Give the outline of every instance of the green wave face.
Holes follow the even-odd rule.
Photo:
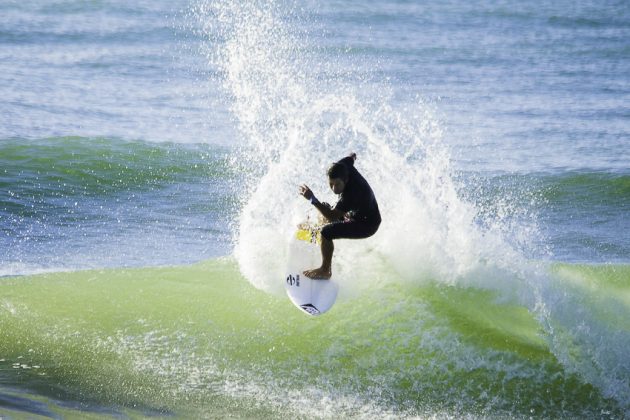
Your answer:
[[[0,154],[3,167],[0,173],[0,187],[38,196],[50,195],[57,196],[96,196],[137,189],[149,189],[192,178],[220,179],[233,175],[225,159],[220,156],[208,145],[187,145],[168,143],[152,143],[102,138],[60,137],[35,140],[9,139],[0,141]]]
[[[555,202],[562,203],[569,200],[575,204],[590,204],[594,203],[604,206],[607,204],[613,204],[617,206],[629,203],[630,197],[630,175],[621,173],[575,172],[557,176],[542,178],[547,184],[546,196],[551,203]]]
[[[490,291],[426,283],[422,285],[392,283],[351,298],[342,296],[330,312],[318,318],[307,317],[291,305],[286,297],[269,295],[255,289],[239,275],[235,262],[228,258],[182,267],[103,270],[7,278],[0,280],[0,378],[7,389],[19,389],[22,398],[30,392],[49,398],[44,412],[100,416],[124,413],[131,416],[219,417],[224,416],[267,418],[305,417],[444,416],[576,417],[623,416],[623,409],[576,373],[563,367],[550,350],[547,334],[529,311],[519,305],[503,301]],[[616,288],[628,294],[628,267],[617,268],[624,274],[609,274],[609,268],[562,266],[560,275],[586,276],[606,288]],[[56,406],[55,400],[77,401],[77,409]]]

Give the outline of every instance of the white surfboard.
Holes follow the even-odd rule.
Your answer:
[[[335,302],[338,290],[338,285],[333,279],[327,280],[314,280],[304,276],[303,271],[319,266],[321,262],[319,239],[319,232],[321,227],[306,222],[299,225],[296,233],[290,241],[288,265],[285,283],[285,288],[288,296],[292,303],[301,310],[309,315],[315,316],[323,314],[331,308]]]

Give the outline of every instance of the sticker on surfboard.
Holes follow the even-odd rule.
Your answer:
[[[314,280],[304,276],[303,271],[321,265],[320,242],[321,238],[320,231],[322,226],[313,224],[308,221],[299,225],[289,244],[289,260],[285,281],[285,287],[288,297],[294,305],[307,314],[313,316],[321,315],[330,309],[336,301],[338,286],[334,279],[326,280]]]

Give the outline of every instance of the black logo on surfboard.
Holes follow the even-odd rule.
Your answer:
[[[300,276],[299,274],[295,276],[291,275],[287,276],[286,282],[291,286],[295,285],[296,287],[300,287]]]
[[[320,312],[314,305],[310,304],[302,304],[304,305],[300,305],[300,306],[303,310],[311,315],[318,315],[321,313]]]

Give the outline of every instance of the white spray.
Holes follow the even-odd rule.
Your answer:
[[[352,152],[358,154],[357,167],[374,189],[383,217],[381,229],[374,237],[364,241],[344,241],[338,245],[333,267],[341,279],[357,266],[373,268],[375,259],[395,270],[406,279],[415,280],[433,277],[452,282],[466,274],[498,248],[508,249],[496,234],[478,231],[474,223],[476,209],[459,198],[452,178],[448,149],[442,145],[442,130],[432,108],[420,99],[402,109],[393,108],[385,86],[374,86],[367,81],[352,86],[322,75],[329,67],[317,61],[316,52],[306,53],[297,47],[302,45],[283,19],[279,4],[273,2],[237,4],[226,1],[205,6],[204,12],[212,17],[208,31],[222,34],[223,42],[213,57],[224,75],[225,86],[233,98],[233,109],[247,145],[242,159],[257,176],[249,186],[240,221],[235,252],[242,272],[256,288],[279,292],[286,263],[287,239],[309,209],[308,203],[296,193],[300,183],[307,183],[322,200],[334,203],[336,199],[328,187],[325,172],[330,164]]]

